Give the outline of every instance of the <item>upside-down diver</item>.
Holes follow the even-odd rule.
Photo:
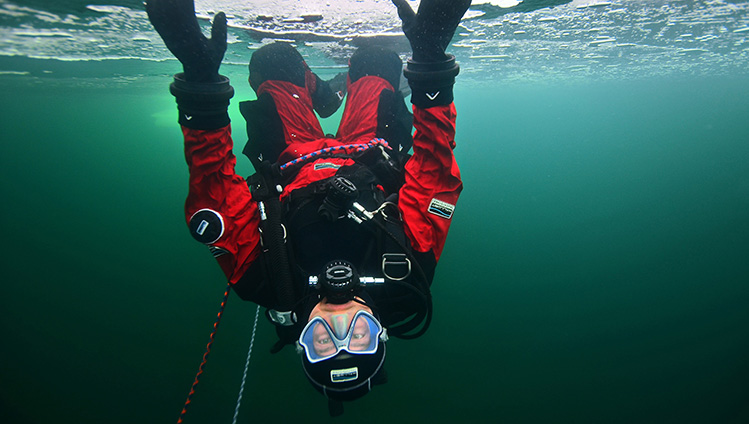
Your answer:
[[[195,15],[193,0],[147,0],[148,17],[169,49],[183,65],[183,72],[176,74],[169,90],[176,98],[189,170],[189,191],[185,207],[186,219],[192,236],[209,247],[239,297],[267,308],[266,315],[275,326],[279,339],[274,351],[296,342],[305,374],[314,387],[328,398],[331,415],[342,414],[342,402],[357,399],[385,380],[384,364],[387,337],[416,338],[428,329],[432,311],[430,288],[462,186],[460,173],[454,157],[456,111],[453,101],[453,87],[459,68],[454,56],[444,53],[471,0],[422,0],[417,14],[404,0],[393,0],[413,51],[404,68],[398,54],[383,47],[361,47],[351,56],[347,75],[326,82],[313,73],[295,48],[286,43],[271,43],[255,51],[249,63],[249,84],[258,99],[238,104],[247,124],[248,141],[244,150],[257,172],[246,180],[236,174],[228,106],[234,91],[228,78],[218,73],[226,48],[227,19],[222,12],[215,15],[210,39],[203,35]],[[337,135],[324,135],[317,116],[329,117],[341,106],[347,96]],[[398,88],[403,74],[411,87],[412,114]]]

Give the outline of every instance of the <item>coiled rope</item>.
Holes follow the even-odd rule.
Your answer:
[[[188,407],[191,402],[193,396],[200,377],[203,372],[211,347],[213,343],[216,332],[224,311],[227,302],[231,287],[229,282],[225,291],[216,320],[213,325],[213,329],[211,333],[204,353],[197,373],[177,422],[178,424],[182,423]]]
[[[244,391],[247,374],[255,337],[256,333],[258,318],[260,309],[260,305],[258,305],[256,310],[251,338],[246,360],[245,366],[242,379],[238,397],[233,419],[232,424],[236,424]]]

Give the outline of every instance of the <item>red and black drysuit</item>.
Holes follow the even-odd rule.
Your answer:
[[[259,210],[244,178],[236,174],[230,124],[214,129],[195,129],[193,117],[183,113],[180,118],[185,142],[185,154],[189,170],[189,192],[184,210],[188,223],[201,210],[215,211],[219,215],[223,226],[217,238],[208,243],[222,269],[240,297],[271,309],[277,306],[272,283],[260,270],[261,242]],[[413,106],[413,154],[405,165],[405,182],[398,191],[397,207],[402,218],[403,231],[416,257],[427,272],[430,284],[435,264],[442,252],[451,220],[452,212],[462,188],[460,173],[453,154],[456,116],[455,108],[450,98],[450,103],[428,108]],[[273,119],[280,120],[283,144],[277,163],[282,164],[328,147],[369,143],[382,132],[382,97],[395,91],[391,84],[379,76],[365,76],[347,85],[348,98],[336,138],[326,137],[312,108],[313,83],[304,88],[285,81],[268,80],[257,89],[258,100],[272,99]],[[355,165],[354,159],[338,156],[306,161],[286,184],[279,197],[287,205],[301,189],[329,180],[340,170]],[[344,218],[335,223],[321,224],[311,238],[305,231],[295,234],[292,228],[289,235],[295,250],[324,251],[329,246],[335,246],[339,254],[348,242],[352,248],[358,241],[350,239],[352,234],[366,234],[349,230],[358,224]],[[384,326],[391,320],[381,312],[389,310],[381,295],[376,301]],[[332,228],[343,225],[335,234],[319,234],[320,228]],[[304,291],[297,287],[296,294],[301,297]],[[298,240],[303,240],[312,246],[300,244]],[[305,256],[296,251],[294,257]],[[308,281],[299,281],[300,288]]]

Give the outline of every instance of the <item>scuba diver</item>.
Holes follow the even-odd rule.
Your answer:
[[[415,338],[427,331],[432,313],[430,287],[462,185],[454,155],[456,110],[453,101],[453,87],[459,68],[454,56],[444,53],[471,0],[422,0],[417,13],[403,0],[393,0],[413,51],[404,68],[398,54],[383,47],[361,47],[350,57],[348,73],[326,82],[312,72],[294,46],[280,42],[268,44],[254,52],[249,63],[249,83],[258,99],[240,103],[240,110],[247,123],[248,142],[244,150],[257,172],[246,180],[236,174],[228,106],[234,91],[228,78],[218,73],[226,48],[226,17],[222,12],[214,16],[210,39],[204,36],[196,19],[193,0],[147,0],[148,17],[166,45],[183,65],[183,72],[175,75],[169,90],[176,98],[189,170],[189,191],[185,207],[186,219],[193,238],[207,245],[240,298],[267,308],[266,315],[275,326],[280,341],[271,349],[275,353],[288,344],[296,344],[307,379],[327,397],[331,415],[342,414],[342,402],[359,398],[386,380],[384,365],[387,337]],[[322,117],[330,116],[342,105],[344,96],[348,96],[336,136],[324,134],[315,112]],[[409,82],[413,115],[409,110],[399,89],[402,74]]]

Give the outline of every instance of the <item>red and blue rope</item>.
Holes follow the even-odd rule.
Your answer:
[[[221,319],[227,302],[231,287],[228,283],[215,321],[213,325],[213,329],[211,333],[204,353],[197,373],[177,422],[178,424],[182,423],[188,407],[191,402],[192,397],[195,393],[196,386],[197,386],[201,375],[207,362],[207,359],[211,349],[217,329]]]
[[[362,143],[348,144],[328,147],[310,153],[288,162],[279,167],[280,171],[284,171],[288,168],[303,164],[318,157],[324,157],[328,155],[345,153],[346,154],[350,154],[356,152],[361,152],[377,146],[382,146],[390,150],[388,143],[383,139],[379,138],[375,138],[366,143]]]

